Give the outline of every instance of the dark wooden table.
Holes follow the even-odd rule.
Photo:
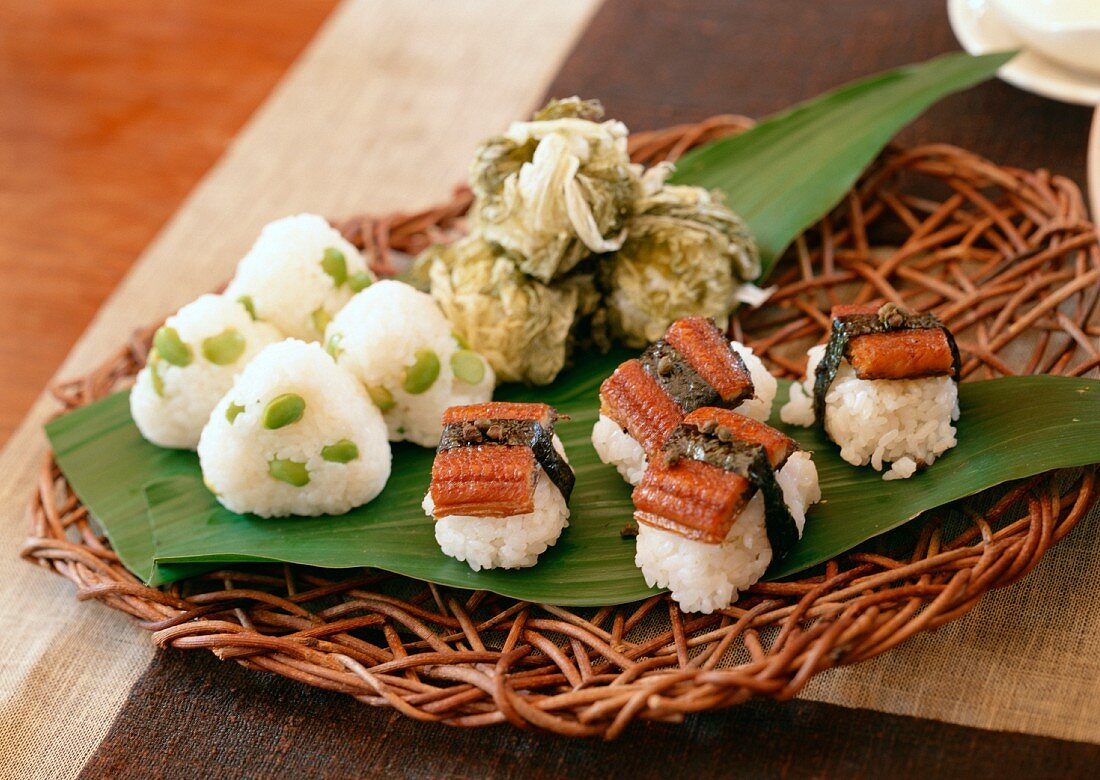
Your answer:
[[[716,113],[738,113],[760,118],[848,81],[888,68],[919,61],[960,48],[949,27],[944,0],[814,2],[810,0],[664,0],[660,3],[608,0],[548,91],[556,96],[578,92],[599,97],[612,115],[637,130],[702,119]],[[1031,95],[998,80],[941,101],[897,137],[902,144],[945,142],[973,150],[1001,164],[1030,168],[1043,167],[1071,177],[1084,187],[1086,150],[1091,110]]]
[[[201,776],[532,776],[704,777],[728,774],[782,776],[1088,775],[1100,760],[1100,747],[800,701],[752,703],[733,710],[690,717],[682,726],[638,724],[615,744],[566,740],[502,727],[472,732],[416,723],[390,711],[367,708],[349,698],[248,671],[202,653],[162,652],[143,676],[85,771],[88,777]],[[727,111],[762,116],[854,77],[958,48],[947,26],[943,0],[816,2],[685,0],[645,3],[633,0],[606,0],[549,90],[551,94],[595,96],[633,129],[651,128]],[[39,331],[21,330],[30,338],[56,327],[58,342],[71,341],[109,286],[171,208],[165,199],[146,200],[163,189],[182,194],[254,101],[270,83],[281,55],[289,55],[305,38],[289,36],[274,44],[271,69],[225,114],[199,104],[184,112],[191,131],[213,134],[180,168],[168,166],[149,180],[117,175],[117,166],[153,167],[174,145],[148,147],[138,164],[129,153],[103,163],[117,208],[81,221],[77,200],[92,190],[77,190],[72,202],[35,196],[34,166],[25,167],[20,191],[24,219],[51,225],[48,239],[29,229],[4,244],[4,279],[18,278],[13,252],[24,252],[23,261],[46,262],[64,276],[88,275],[99,285],[63,327],[44,317]],[[902,142],[942,141],[970,148],[1003,163],[1046,167],[1082,182],[1089,111],[1048,101],[995,82],[945,101],[903,133]],[[3,303],[49,312],[31,292],[8,292]],[[305,2],[281,4],[281,12],[319,18],[321,11]],[[231,21],[247,15],[209,3],[209,12]],[[71,267],[67,264],[89,252],[102,252],[99,261]],[[23,362],[8,362],[0,386],[10,393],[9,375]],[[10,330],[17,318],[6,307],[0,330]],[[11,103],[0,105],[0,121],[11,122]],[[4,341],[3,358],[20,345]],[[141,113],[139,100],[128,111]]]

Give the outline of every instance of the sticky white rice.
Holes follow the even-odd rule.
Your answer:
[[[841,458],[856,466],[870,465],[878,471],[886,470],[882,478],[889,480],[907,478],[957,444],[955,422],[959,416],[957,385],[950,376],[908,380],[860,380],[847,360],[842,362],[826,397],[825,430],[840,447]],[[808,351],[807,379],[791,386],[790,401],[781,408],[781,418],[785,423],[806,426],[814,424],[813,395],[814,373],[825,353],[825,345],[818,345]]]
[[[771,562],[772,552],[767,536],[762,495],[758,492],[747,504],[721,544],[711,544],[689,540],[677,534],[639,523],[635,561],[650,587],[669,588],[673,598],[685,612],[709,613],[732,604],[743,591],[759,580]],[[806,509],[821,498],[816,469],[808,452],[798,452],[791,455],[777,474],[777,481],[783,490],[785,501],[798,527],[800,537],[804,526]]]
[[[474,571],[497,568],[513,569],[534,566],[539,556],[549,547],[554,545],[562,532],[568,525],[569,509],[559,489],[539,467],[534,495],[534,512],[502,518],[453,515],[442,518],[435,522],[436,540],[444,554],[467,563]],[[428,516],[433,516],[434,504],[430,491],[424,498],[422,505]],[[564,456],[564,448],[556,435],[554,441],[555,448]]]
[[[300,214],[274,221],[265,226],[255,243],[239,264],[236,273],[225,293],[230,298],[247,297],[258,319],[272,323],[288,336],[308,341],[322,340],[325,326],[355,294],[355,288],[374,280],[361,253],[322,217],[310,214]],[[342,272],[340,263],[332,264],[335,252],[342,257]],[[326,264],[326,249],[331,255]]]
[[[640,443],[618,424],[602,413],[593,427],[592,442],[602,462],[615,466],[622,478],[632,485],[637,485],[644,475],[647,465],[647,456]]]
[[[593,428],[592,442],[602,462],[615,466],[625,481],[636,486],[644,475],[647,465],[647,457],[641,445],[624,429],[602,413]],[[769,373],[761,360],[754,354],[752,349],[736,341],[731,341],[731,346],[742,358],[751,376],[754,387],[754,397],[741,403],[734,411],[765,423],[769,419],[777,388],[777,380]]]
[[[391,441],[407,440],[422,446],[436,447],[442,432],[442,414],[450,406],[483,403],[491,399],[495,383],[494,371],[481,356],[460,346],[447,319],[431,296],[401,282],[387,280],[378,282],[354,297],[332,322],[326,333],[326,347],[340,365],[349,371],[365,386],[383,413]],[[438,362],[438,374],[428,387],[409,392],[407,381],[410,371],[417,371],[418,356],[432,355]],[[466,380],[455,372],[456,361],[465,361],[466,368],[481,367],[476,382],[466,381],[474,376],[465,371]]]
[[[316,343],[288,340],[267,347],[251,362],[212,412],[198,444],[200,463],[207,486],[228,510],[265,516],[339,514],[370,501],[383,489],[391,470],[391,455],[384,421],[356,379],[338,365]],[[286,394],[299,395],[304,401],[304,410],[297,420],[273,429],[264,423],[271,401]],[[278,477],[288,462],[303,470],[307,481],[299,486]],[[331,448],[341,446],[345,457],[336,460]],[[354,457],[347,457],[349,443],[355,447]]]
[[[767,422],[770,417],[772,405],[777,391],[778,383],[775,377],[770,374],[760,358],[755,355],[751,347],[746,346],[737,341],[731,341],[731,348],[740,355],[750,374],[754,387],[754,396],[740,404],[734,411],[762,422]]]
[[[131,414],[142,435],[153,444],[169,448],[196,449],[202,429],[216,404],[232,385],[235,377],[253,357],[265,347],[282,339],[282,334],[271,325],[253,320],[241,304],[225,296],[203,295],[167,319],[163,327],[173,329],[186,348],[190,361],[185,365],[171,364],[153,349],[147,364],[138,374],[130,396]]]

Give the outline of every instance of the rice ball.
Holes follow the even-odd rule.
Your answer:
[[[443,553],[467,564],[475,571],[498,568],[511,569],[534,566],[543,552],[555,543],[568,524],[570,509],[562,493],[541,467],[537,465],[536,482],[533,498],[534,510],[529,513],[504,517],[491,517],[451,515],[435,520],[435,537]],[[421,506],[429,517],[434,517],[435,504],[430,489]],[[568,463],[563,445],[558,436],[554,435],[553,446]]]
[[[879,472],[886,469],[883,478],[887,480],[908,478],[916,472],[919,466],[932,464],[939,456],[957,444],[956,429],[952,423],[959,418],[957,383],[949,376],[904,380],[860,380],[847,360],[842,360],[825,398],[825,431],[840,448],[840,455],[847,462],[857,466],[870,465]],[[780,409],[781,419],[788,424],[807,426],[815,424],[813,397],[816,370],[825,353],[825,344],[809,349],[806,379],[792,384],[789,401]]]
[[[374,278],[360,252],[322,217],[310,214],[302,214],[273,221],[265,226],[255,243],[239,264],[236,273],[225,294],[232,298],[240,298],[259,319],[270,322],[288,336],[308,341],[320,341],[329,322],[354,294],[373,283]]]
[[[442,432],[442,414],[449,406],[477,404],[490,400],[496,382],[493,370],[482,356],[459,343],[441,309],[431,296],[401,282],[385,279],[356,295],[331,323],[326,334],[326,348],[340,364],[361,381],[385,418],[391,441],[407,440],[422,446],[436,447]]]
[[[356,379],[340,367],[316,343],[288,340],[267,347],[251,362],[212,412],[197,447],[205,483],[227,510],[263,516],[340,514],[372,500],[383,488],[391,471],[391,454],[384,421]]]
[[[177,311],[156,333],[146,366],[139,372],[130,395],[131,414],[143,436],[152,443],[162,447],[192,449],[197,446],[201,431],[214,407],[233,383],[235,377],[253,357],[265,347],[282,339],[282,334],[274,327],[266,323],[254,321],[240,303],[221,295],[204,295]]]
[[[747,503],[720,544],[712,544],[691,540],[671,531],[640,523],[635,560],[649,586],[670,589],[673,598],[684,612],[709,613],[728,606],[738,599],[739,593],[755,584],[765,573],[772,559],[772,549],[767,535],[763,494],[758,491]],[[800,451],[792,454],[776,475],[784,500],[801,536],[804,527],[806,510],[821,498],[817,472],[809,453]]]

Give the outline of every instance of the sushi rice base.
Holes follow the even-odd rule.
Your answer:
[[[633,437],[613,420],[601,413],[592,430],[592,442],[597,453],[603,463],[615,466],[621,477],[631,485],[637,485],[644,475],[647,467],[647,457],[643,448]]]
[[[546,475],[542,468],[538,466],[534,496],[534,512],[506,517],[482,517],[453,515],[435,520],[435,537],[443,553],[466,563],[475,571],[498,568],[513,569],[534,566],[542,552],[555,544],[561,533],[568,525],[570,510],[558,487]],[[429,516],[433,516],[434,502],[429,490],[422,503],[423,509]],[[553,440],[555,448],[565,458],[564,448],[556,434]]]
[[[724,541],[712,544],[687,539],[675,533],[639,523],[635,561],[650,587],[668,588],[683,611],[706,613],[728,606],[738,599],[738,594],[759,580],[771,562],[772,552],[767,536],[762,495],[757,491],[731,527]],[[792,454],[775,476],[801,536],[807,509],[821,498],[816,469],[809,453],[800,451]]]
[[[199,441],[198,452],[204,480],[223,506],[232,511],[267,516],[341,514],[370,501],[383,489],[391,471],[391,454],[383,418],[354,377],[336,365],[317,343],[288,340],[267,347],[252,361],[214,409]],[[276,429],[266,428],[262,421],[269,401],[289,393],[300,395],[306,403],[299,420]],[[310,482],[299,487],[270,476],[268,463],[275,458],[304,463]],[[322,448],[344,440],[354,442],[359,455],[346,463],[324,460]],[[230,403],[245,407],[230,421],[227,414]]]
[[[139,371],[130,395],[131,416],[145,439],[156,445],[168,448],[195,449],[211,411],[232,385],[235,377],[254,356],[267,346],[284,338],[275,327],[263,322],[254,322],[241,304],[226,296],[207,294],[186,305],[166,320],[165,327],[175,329],[181,340],[191,349],[191,362],[186,366],[173,365],[162,359],[155,365],[162,384],[162,395],[156,392],[152,367],[147,365]],[[203,354],[203,340],[223,334],[228,329],[235,329],[244,339],[244,350],[234,363],[226,365],[213,364]]]
[[[384,389],[392,399],[393,407],[382,411],[391,441],[407,440],[426,448],[438,445],[442,431],[442,414],[450,406],[484,403],[490,400],[495,384],[495,376],[488,362],[481,358],[485,375],[474,385],[454,376],[450,358],[460,350],[450,324],[433,298],[402,282],[385,280],[374,284],[355,296],[330,324],[326,332],[326,344],[335,343],[338,363],[353,374],[364,386]],[[428,349],[439,359],[439,375],[427,390],[421,393],[408,393],[403,386],[404,373],[416,362],[416,352]]]
[[[770,417],[772,407],[778,388],[778,380],[772,376],[760,358],[755,355],[752,348],[744,345],[737,341],[730,341],[731,347],[742,359],[751,376],[754,389],[754,396],[738,405],[733,411],[762,422],[767,422]]]
[[[957,444],[956,429],[952,424],[959,416],[957,384],[950,376],[908,380],[860,380],[847,360],[842,362],[826,396],[825,430],[840,447],[840,455],[847,462],[857,466],[870,465],[879,472],[889,465],[882,478],[887,480],[909,478],[922,465],[929,465],[945,452]],[[782,407],[780,414],[785,423],[806,426],[814,424],[813,395],[814,373],[825,352],[825,345],[818,345],[808,351],[807,377],[803,382],[792,384],[789,402]]]
[[[647,458],[643,448],[629,433],[607,416],[601,414],[593,428],[592,435],[593,446],[603,463],[615,466],[621,476],[631,485],[637,485],[644,475],[647,465]],[[754,397],[741,403],[734,411],[765,423],[769,419],[778,384],[777,380],[769,373],[761,360],[754,354],[752,349],[736,341],[731,341],[731,348],[740,355],[750,373],[755,392]]]

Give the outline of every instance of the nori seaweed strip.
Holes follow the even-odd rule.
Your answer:
[[[575,473],[553,445],[553,434],[536,421],[495,419],[472,422],[451,423],[444,426],[437,453],[460,447],[484,445],[523,446],[531,448],[537,461],[568,503],[575,483]]]
[[[832,325],[832,331],[823,356],[816,368],[813,395],[813,408],[817,424],[824,430],[825,410],[825,398],[832,384],[847,349],[849,338],[843,321],[839,319],[834,319]]]
[[[648,374],[652,376],[660,388],[687,413],[706,406],[720,406],[724,405],[719,394],[674,347],[663,339],[659,339],[646,349],[640,357],[640,361]]]
[[[763,495],[766,531],[773,553],[773,560],[777,561],[783,559],[800,539],[797,525],[785,502],[783,492],[776,479],[775,472],[770,463],[765,448],[761,445],[755,445],[758,453],[750,468],[749,480],[756,485]]]
[[[952,378],[957,384],[960,380],[962,364],[961,363],[961,358],[958,347],[953,335],[946,326],[940,324],[939,327],[945,335],[952,357]]]
[[[671,434],[664,447],[665,463],[672,463],[681,457],[706,463],[743,477],[761,492],[764,502],[766,531],[773,553],[773,560],[778,561],[787,555],[799,539],[798,527],[786,504],[764,445],[737,439],[724,441],[704,433],[693,426],[681,425]]]
[[[849,344],[852,338],[870,334],[906,330],[939,329],[944,333],[952,355],[952,377],[957,383],[961,370],[961,359],[953,334],[932,313],[916,314],[907,312],[890,303],[884,305],[874,314],[855,314],[832,319],[832,329],[824,356],[816,368],[813,395],[813,407],[817,424],[824,430],[825,398],[834,380],[842,359],[847,356]]]
[[[572,469],[553,445],[552,434],[548,434],[542,426],[535,423],[537,430],[535,438],[531,446],[536,458],[547,475],[559,490],[567,505],[575,484],[575,475]]]

